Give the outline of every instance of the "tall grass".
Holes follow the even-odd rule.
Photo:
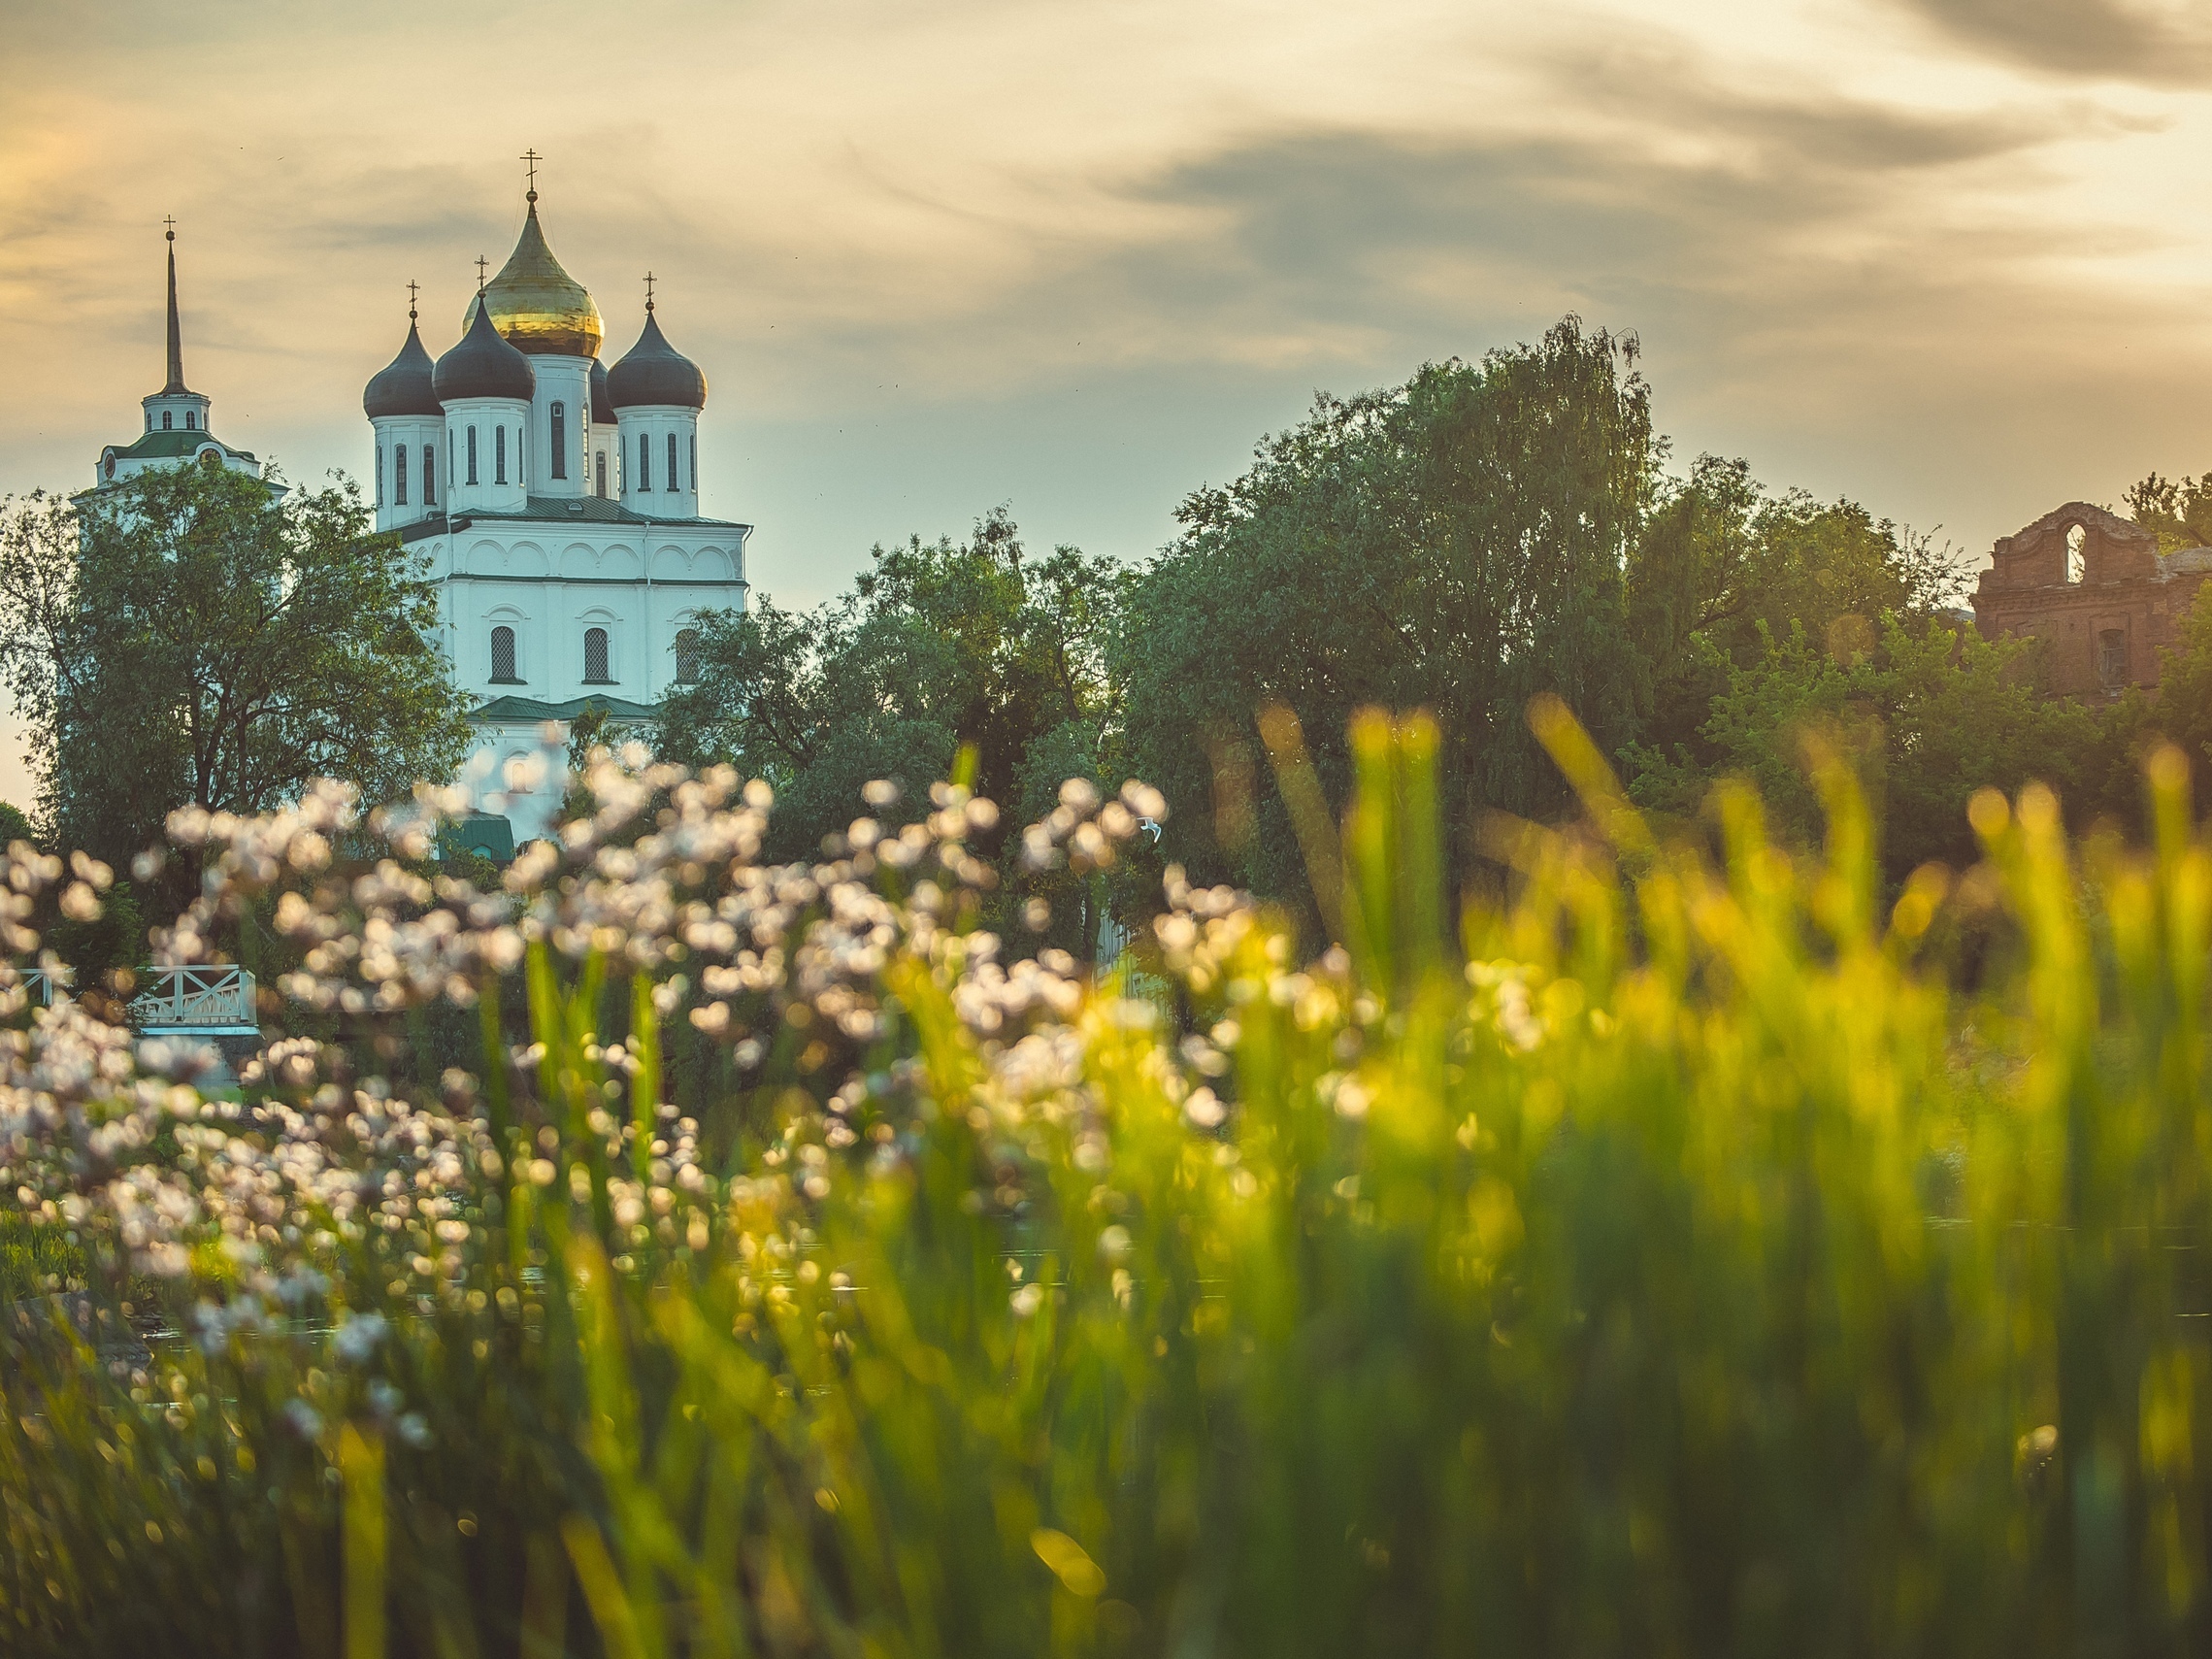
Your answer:
[[[1496,907],[1447,914],[1426,722],[1361,719],[1358,799],[1344,823],[1300,826],[1344,944],[1309,964],[1264,908],[1178,880],[1137,965],[1093,986],[1055,962],[1007,966],[974,923],[986,868],[964,846],[994,814],[951,790],[903,842],[859,824],[841,859],[809,869],[755,866],[762,803],[725,777],[599,775],[600,810],[491,896],[387,865],[338,871],[328,817],[183,825],[226,876],[211,906],[260,896],[303,959],[290,994],[369,1020],[481,996],[485,1061],[412,1100],[310,1043],[274,1047],[241,1106],[207,1105],[63,1010],[38,1018],[8,1058],[8,1184],[114,1280],[161,1271],[193,1337],[144,1365],[54,1337],[13,1344],[0,1440],[0,1621],[11,1653],[796,1655],[2168,1653],[2212,1641],[2212,1399],[2204,1032],[2212,852],[2194,833],[2178,756],[2153,762],[2157,845],[2069,845],[2046,792],[1974,803],[1987,866],[1881,896],[1866,814],[1840,769],[1823,774],[1831,829],[1818,857],[1774,846],[1747,796],[1720,802],[1723,856],[1655,841],[1563,716],[1537,722],[1590,809],[1573,829],[1490,828],[1515,877]],[[1034,856],[1106,862],[1135,814],[1073,788]],[[672,1053],[717,1054],[696,1110],[665,1100]],[[529,1042],[511,1047],[493,990],[526,983]],[[1983,943],[1970,994],[1940,945],[1964,926]]]

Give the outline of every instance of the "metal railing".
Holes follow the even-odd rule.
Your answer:
[[[253,975],[233,965],[157,968],[141,971],[139,993],[129,1003],[130,1023],[144,1031],[197,1035],[258,1035],[256,989]]]

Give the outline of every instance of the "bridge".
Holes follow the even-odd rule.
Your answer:
[[[259,1037],[256,985],[252,974],[234,965],[190,965],[142,970],[138,975],[139,990],[127,1006],[131,1026],[148,1035],[206,1037]],[[51,1006],[55,987],[52,977],[39,969],[20,970],[24,986],[39,1004]]]

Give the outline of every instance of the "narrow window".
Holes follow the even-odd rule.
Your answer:
[[[698,663],[699,630],[693,626],[677,630],[674,646],[676,664],[675,678],[677,683],[694,683],[698,676]]]
[[[641,433],[639,458],[639,490],[646,492],[650,492],[651,462],[649,435]]]
[[[678,488],[677,468],[678,447],[677,434],[670,432],[667,439],[667,490],[675,493]]]
[[[596,453],[596,495],[604,500],[608,494],[608,456],[604,448]]]
[[[173,412],[165,410],[162,414],[162,430],[173,430]]]
[[[408,505],[408,450],[406,446],[402,445],[395,448],[395,505]]]
[[[494,683],[519,683],[516,669],[516,643],[514,630],[511,626],[501,625],[494,628],[491,635],[491,679]]]
[[[2066,536],[2065,581],[2071,584],[2078,584],[2086,579],[2086,530],[2081,524],[2075,524],[2068,528]]]
[[[424,445],[422,458],[422,503],[426,506],[436,506],[435,446]]]
[[[508,481],[507,473],[507,429],[503,424],[495,429],[495,482],[504,484]]]
[[[188,411],[185,414],[185,430],[196,430],[196,412]]]
[[[2127,636],[2123,629],[2107,629],[2099,632],[2097,664],[2099,684],[2104,690],[2113,691],[2122,688],[2129,680]]]
[[[380,445],[376,447],[376,470],[375,474],[376,505],[380,508],[384,505],[384,453]]]
[[[466,448],[467,482],[471,485],[476,485],[479,481],[479,453],[478,428],[473,424],[467,428]]]
[[[697,444],[696,433],[689,438],[689,477],[690,488],[695,492],[697,488]]]
[[[605,628],[593,627],[586,630],[584,638],[584,679],[587,683],[611,683],[609,661],[609,635]]]
[[[549,432],[551,462],[550,478],[564,480],[568,477],[566,469],[565,433],[565,405],[557,400],[550,405],[550,427]]]

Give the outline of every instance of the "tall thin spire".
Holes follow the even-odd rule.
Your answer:
[[[164,395],[189,392],[182,376],[181,335],[174,245],[175,240],[174,217],[165,219],[168,246],[167,266],[167,381],[163,390]]]

